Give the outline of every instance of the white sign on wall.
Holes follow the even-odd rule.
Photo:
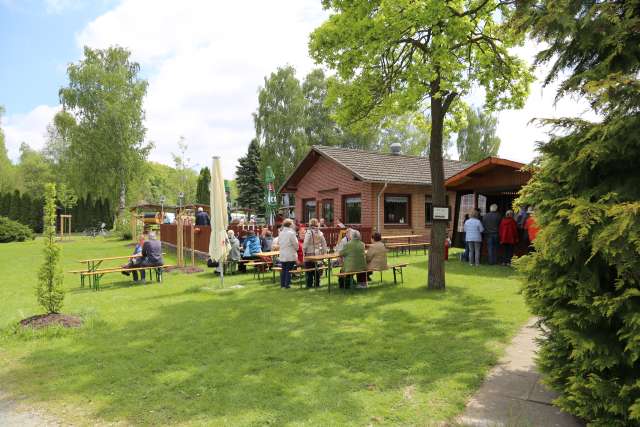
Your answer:
[[[433,220],[449,220],[449,207],[433,207]]]

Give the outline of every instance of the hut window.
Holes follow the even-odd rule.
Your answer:
[[[409,196],[384,196],[384,212],[385,224],[409,224]]]
[[[344,219],[346,224],[361,224],[361,199],[360,195],[355,197],[346,197],[344,200],[344,205],[345,217]]]
[[[314,199],[308,199],[304,200],[304,213],[303,218],[304,222],[308,223],[312,218],[316,218],[316,200]]]

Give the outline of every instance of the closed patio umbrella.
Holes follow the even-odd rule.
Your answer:
[[[227,233],[228,222],[226,197],[224,183],[220,163],[220,158],[216,156],[213,159],[213,163],[211,171],[210,206],[211,212],[211,232],[209,246],[209,254],[212,260],[217,261],[220,265],[221,281],[222,287],[224,284],[224,264],[229,248]]]

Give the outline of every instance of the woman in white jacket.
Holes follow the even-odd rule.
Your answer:
[[[294,228],[293,220],[289,219],[284,219],[283,226],[278,236],[279,258],[282,268],[280,277],[281,287],[286,289],[290,288],[291,279],[291,275],[290,271],[294,269],[297,263],[298,241]]]

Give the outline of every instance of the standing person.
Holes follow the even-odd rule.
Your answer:
[[[121,266],[125,269],[130,268],[135,268],[139,266],[142,260],[143,259],[138,255],[142,255],[142,250],[145,240],[144,234],[138,235],[138,242],[135,247],[132,255],[136,255],[136,257],[130,258],[128,264]],[[133,271],[133,279],[134,283],[138,283],[138,271]],[[122,274],[129,276],[130,272],[126,271],[122,271]]]
[[[501,215],[497,212],[498,208],[497,204],[491,204],[490,208],[490,212],[486,214],[482,220],[482,222],[485,232],[488,254],[488,261],[489,265],[493,265],[497,263],[497,254],[499,246],[499,228],[501,220]]]
[[[518,235],[517,224],[513,217],[514,213],[512,210],[508,210],[506,213],[504,218],[500,221],[499,234],[500,242],[504,250],[504,260],[503,264],[508,266],[511,265],[512,257],[513,257],[514,245],[518,243],[519,240]]]
[[[327,227],[326,224],[325,218],[320,218],[319,223],[319,228],[325,228]]]
[[[290,271],[295,268],[298,257],[298,251],[299,243],[293,228],[293,221],[289,219],[284,219],[282,230],[278,237],[278,241],[280,253],[279,257],[282,269],[280,276],[281,288],[290,289],[291,275]]]
[[[211,225],[210,220],[208,213],[204,211],[202,207],[198,207],[196,217],[196,221],[195,225],[198,226],[209,226]]]
[[[351,239],[340,252],[343,259],[343,263],[342,272],[352,272],[363,271],[367,269],[367,262],[365,252],[365,245],[361,240],[361,236],[360,232],[356,230],[351,230]],[[367,288],[367,273],[358,273],[356,276],[357,284],[357,288]],[[351,281],[349,277],[344,287],[348,287],[348,283]]]
[[[161,242],[157,240],[155,233],[152,231],[148,233],[149,240],[145,241],[142,248],[142,260],[140,264],[141,267],[157,267],[163,265],[163,260],[162,253]],[[144,284],[145,280],[145,270],[140,271],[141,280]]]
[[[316,218],[312,218],[309,222],[309,229],[306,231],[303,244],[304,256],[325,254],[327,251],[327,246],[325,238],[323,234],[319,229],[319,223]],[[316,287],[320,287],[320,283],[321,275],[319,271],[311,271],[306,273],[306,284],[307,288]],[[314,261],[309,262],[305,261],[305,269],[316,268],[316,262]]]
[[[461,257],[461,261],[466,262],[470,261],[469,260],[469,245],[466,239],[466,234],[465,232],[464,241],[464,251]],[[463,227],[470,217],[470,214],[465,214],[464,217],[463,223]]]
[[[241,259],[241,251],[239,239],[235,235],[234,230],[228,230],[227,234],[228,236],[228,240],[230,245],[230,249],[228,257],[228,260],[232,261],[236,266]]]
[[[336,221],[336,227],[341,229],[345,229],[346,227],[344,223],[343,223],[341,218],[338,218]]]
[[[530,243],[530,247],[532,247],[535,240],[539,231],[539,228],[535,220],[534,211],[533,207],[528,207],[528,216],[525,222],[524,228],[527,234]]]
[[[471,218],[468,219],[464,225],[466,240],[469,244],[469,262],[471,266],[475,265],[480,266],[480,259],[482,243],[482,235],[484,228],[478,217],[479,215],[477,211],[474,211]]]

